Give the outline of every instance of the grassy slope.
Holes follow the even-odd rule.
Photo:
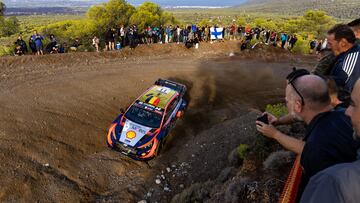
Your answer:
[[[85,16],[81,15],[33,15],[29,16],[17,16],[20,22],[21,30],[25,32],[28,31],[32,31],[34,28],[53,23],[66,20],[76,20],[81,19]]]
[[[256,18],[256,17],[269,18],[289,18],[295,15],[285,15],[274,13],[251,12],[251,13],[247,12],[243,9],[235,8],[224,8],[222,9],[174,9],[168,10],[168,11],[173,13],[175,17],[181,21],[182,22],[188,23],[197,22],[203,19],[213,19],[217,18],[222,20],[225,24],[232,21],[233,19],[237,19],[237,17]]]

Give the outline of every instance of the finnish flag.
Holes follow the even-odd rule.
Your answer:
[[[211,35],[211,39],[217,40],[219,39],[223,39],[223,29],[225,28],[219,28],[211,27],[210,30]]]

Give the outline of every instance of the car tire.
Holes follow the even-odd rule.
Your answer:
[[[156,149],[155,156],[159,156],[160,153],[163,147],[164,143],[164,139],[163,139],[159,140],[159,141],[158,145]]]

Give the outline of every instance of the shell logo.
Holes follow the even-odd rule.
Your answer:
[[[126,138],[131,139],[135,138],[136,137],[136,133],[133,131],[128,131],[126,134]]]

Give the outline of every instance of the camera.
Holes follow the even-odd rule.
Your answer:
[[[269,124],[268,118],[267,114],[265,114],[262,116],[257,118],[257,119],[255,120],[260,121],[266,124]]]

